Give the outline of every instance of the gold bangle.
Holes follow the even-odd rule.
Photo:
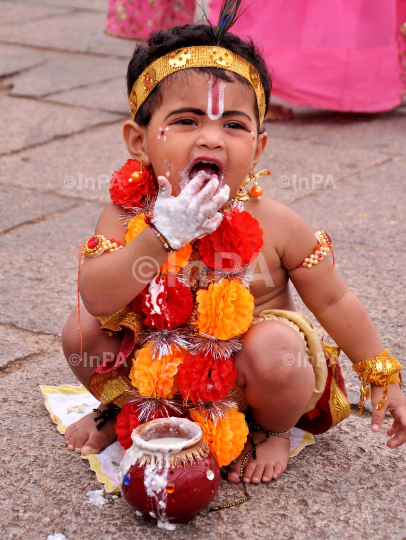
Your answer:
[[[353,364],[352,369],[356,371],[361,382],[360,397],[359,405],[360,411],[359,416],[363,414],[364,399],[370,397],[370,389],[367,385],[372,384],[384,387],[380,402],[377,404],[376,409],[381,409],[386,401],[389,384],[398,383],[400,387],[402,383],[402,378],[400,372],[402,369],[402,364],[395,358],[390,356],[390,350],[386,347],[384,351],[375,357]]]
[[[89,256],[90,257],[98,257],[106,251],[113,252],[119,249],[123,248],[120,242],[114,239],[109,240],[102,235],[95,235],[88,240],[84,245],[82,255],[84,259]]]

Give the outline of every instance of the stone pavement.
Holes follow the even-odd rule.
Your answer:
[[[62,356],[60,337],[64,321],[75,304],[77,262],[71,259],[71,253],[94,229],[96,220],[108,199],[108,177],[128,158],[120,128],[127,115],[124,73],[135,42],[103,35],[106,0],[93,0],[86,8],[81,0],[0,0],[0,166],[2,211],[0,221],[3,266],[0,329],[1,468],[0,483],[2,539],[39,540],[56,531],[65,534],[69,540],[162,539],[174,536],[138,519],[121,498],[100,509],[83,503],[85,492],[100,488],[87,463],[68,451],[45,410],[39,384],[76,383]],[[406,252],[405,248],[406,106],[378,115],[342,114],[296,107],[294,120],[266,125],[271,138],[261,165],[271,168],[272,176],[264,182],[266,194],[292,207],[309,221],[314,228],[327,230],[334,240],[337,270],[368,310],[384,342],[401,361],[406,361],[405,328]],[[357,417],[358,382],[342,352],[349,396],[354,409],[351,417],[292,460],[285,475],[270,484],[250,488],[252,501],[238,508],[200,517],[176,530],[179,538],[198,540],[271,539],[406,538],[405,502],[406,470],[405,448],[388,450],[384,430],[374,435],[370,429],[370,406],[362,419]],[[223,482],[217,503],[239,499],[241,487]],[[308,311],[297,296],[297,309]]]

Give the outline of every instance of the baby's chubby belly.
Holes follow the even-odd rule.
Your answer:
[[[288,283],[284,289],[279,291],[275,290],[270,293],[260,296],[254,297],[254,315],[264,310],[271,309],[281,309],[285,310],[296,311],[296,309]]]
[[[271,282],[267,282],[266,277],[256,274],[256,280],[251,284],[250,291],[254,298],[254,315],[266,309],[281,309],[293,311],[297,311],[296,310],[291,291],[289,278],[286,271],[281,267],[271,272],[272,280]]]

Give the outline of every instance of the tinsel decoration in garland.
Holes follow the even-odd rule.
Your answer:
[[[253,280],[249,265],[254,260],[263,244],[263,232],[256,220],[240,206],[233,206],[224,212],[222,225],[217,230],[169,255],[168,260],[141,293],[131,302],[131,309],[142,317],[142,325],[136,345],[129,376],[133,388],[127,394],[127,403],[118,417],[117,423],[120,440],[129,445],[132,426],[165,416],[187,416],[202,426],[205,440],[215,453],[220,466],[227,465],[241,453],[247,438],[248,428],[243,414],[238,412],[237,399],[233,392],[236,383],[237,373],[232,357],[241,350],[241,336],[249,327],[253,319],[254,300],[249,288]],[[129,160],[121,170],[113,174],[114,186],[110,189],[114,202],[119,201],[128,212],[124,220],[127,226],[126,245],[133,241],[148,225],[156,195],[156,187],[145,193],[145,185],[156,185],[156,180],[148,168],[141,171]],[[223,28],[228,29],[238,16],[241,2],[223,2]],[[139,190],[128,181],[128,177],[139,181]],[[136,167],[132,174],[130,167]]]

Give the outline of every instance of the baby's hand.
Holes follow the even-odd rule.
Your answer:
[[[388,389],[386,401],[382,408],[377,410],[376,406],[380,401],[383,390],[383,386],[376,386],[372,385],[371,390],[371,400],[373,407],[371,426],[373,431],[378,431],[381,427],[386,412],[389,411],[394,419],[393,425],[387,430],[387,436],[395,435],[387,441],[387,446],[392,449],[405,443],[406,441],[406,397],[400,388],[398,384],[390,384]]]
[[[230,189],[228,185],[224,185],[215,195],[219,185],[219,181],[216,175],[212,175],[206,186],[201,188],[206,177],[203,171],[195,176],[185,187],[177,197],[172,197],[172,187],[165,176],[158,176],[159,192],[154,205],[152,222],[156,228],[167,240],[171,248],[178,250],[192,240],[210,233],[217,229],[221,222],[223,217],[218,211],[229,198]]]

